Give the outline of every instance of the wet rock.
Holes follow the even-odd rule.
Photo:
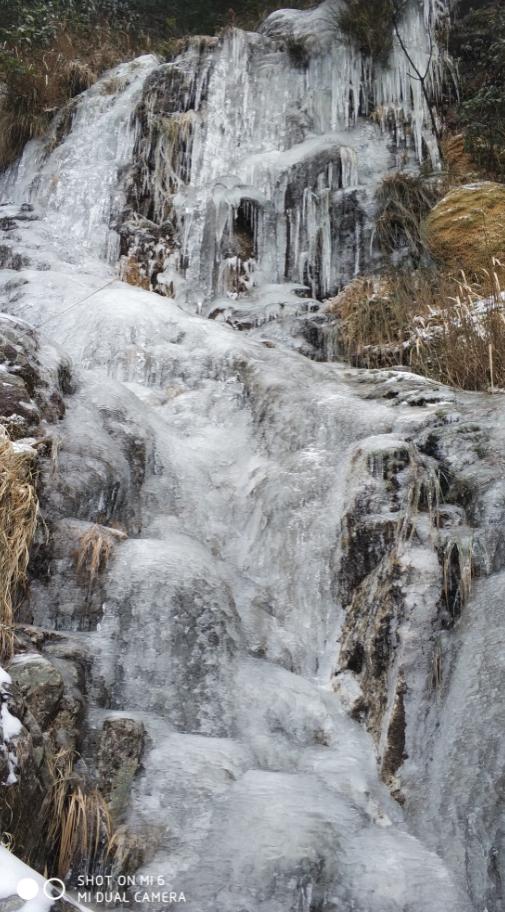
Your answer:
[[[396,690],[386,736],[386,744],[383,756],[381,771],[382,776],[386,782],[392,782],[394,775],[407,757],[405,750],[406,742],[406,732],[405,697],[407,685],[401,672],[397,681]]]
[[[12,678],[13,684],[19,691],[26,705],[41,728],[46,729],[55,718],[60,707],[64,686],[62,675],[49,660],[40,655],[27,655],[16,658],[9,664],[9,673]]]
[[[8,703],[10,713],[20,720],[21,726],[19,733],[9,744],[11,755],[15,760],[15,776],[12,782],[0,788],[0,827],[3,834],[7,834],[17,854],[35,865],[43,865],[45,858],[45,824],[43,808],[50,779],[42,732],[35,719],[24,703],[15,687]]]
[[[118,823],[126,811],[133,779],[139,767],[144,745],[144,727],[142,723],[129,718],[112,718],[104,722],[99,744],[97,764],[100,790],[108,802],[114,822]]]
[[[338,674],[334,686],[340,690],[339,675],[354,674],[361,689],[347,701],[352,715],[367,725],[379,748],[381,774],[390,785],[405,757],[407,720],[404,700],[412,671],[410,642],[414,631],[429,643],[434,624],[440,623],[439,617],[444,595],[442,563],[437,550],[439,534],[433,530],[437,513],[437,471],[430,457],[422,454],[414,442],[396,440],[392,434],[370,439],[357,449],[351,461],[351,481],[348,507],[343,517],[342,554],[338,585],[347,612],[342,632]],[[426,687],[432,670],[427,660],[423,671]],[[422,585],[416,580],[420,571],[423,575]],[[395,784],[396,798],[401,795]]]
[[[84,672],[85,659],[81,650],[54,634],[27,627],[19,629],[17,635],[18,647],[35,645],[52,653],[51,658],[32,652],[19,655],[10,663],[9,671],[12,681],[12,695],[9,701],[9,708],[12,714],[19,719],[22,727],[18,735],[12,742],[16,781],[0,791],[0,824],[3,831],[11,835],[14,851],[27,862],[42,870],[47,861],[47,804],[53,780],[52,768],[55,755],[64,750],[72,757],[82,736]]]
[[[44,419],[49,422],[57,421],[64,415],[64,408],[60,383],[60,371],[65,363],[54,353],[44,352],[41,358],[38,340],[34,330],[27,324],[0,314],[0,422],[6,429],[12,439],[16,440],[24,437],[41,436],[41,423]]]

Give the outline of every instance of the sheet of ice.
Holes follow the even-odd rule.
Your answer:
[[[153,750],[148,749],[130,809],[130,825],[143,834],[151,859],[142,872],[164,875],[188,894],[188,906],[199,912],[210,909],[291,912],[311,895],[377,912],[464,910],[467,906],[437,857],[406,833],[399,811],[377,780],[373,747],[367,736],[341,710],[337,696],[326,690],[340,622],[334,572],[348,457],[356,440],[390,431],[393,418],[388,405],[360,400],[339,365],[319,364],[280,348],[269,348],[221,323],[185,313],[175,302],[117,282],[65,313],[65,297],[43,295],[27,271],[28,282],[13,309],[30,307],[35,321],[60,313],[50,325],[52,334],[73,356],[78,383],[59,431],[63,440],[56,497],[88,511],[106,500],[107,484],[95,467],[113,462],[113,478],[129,470],[115,444],[133,429],[136,451],[146,446],[146,468],[135,535],[117,547],[103,584],[103,615],[96,632],[82,634],[94,658],[90,695],[118,712],[132,712],[144,720]],[[64,610],[65,588],[56,577],[54,591],[32,593],[36,622],[76,628],[79,620]],[[69,295],[74,285],[62,262],[59,273],[35,273]],[[209,769],[202,779],[202,750]]]
[[[197,912],[308,912],[317,908],[397,912],[469,912],[463,886],[454,881],[439,857],[408,832],[402,813],[378,779],[373,742],[347,714],[329,684],[342,617],[337,582],[340,528],[350,461],[357,441],[391,432],[402,419],[416,420],[416,410],[365,400],[356,388],[354,375],[341,365],[316,363],[291,350],[298,302],[295,286],[321,253],[323,284],[333,281],[344,257],[356,268],[356,251],[348,231],[328,256],[330,197],[345,205],[361,179],[372,189],[374,163],[391,161],[379,128],[361,122],[354,130],[348,102],[350,74],[361,79],[362,63],[348,48],[319,50],[302,72],[275,38],[235,31],[168,66],[187,70],[180,104],[194,103],[199,120],[186,180],[179,174],[175,205],[190,304],[200,302],[201,315],[190,315],[178,302],[115,281],[113,269],[91,257],[104,249],[121,152],[115,147],[118,124],[130,133],[130,115],[140,92],[136,81],[104,102],[99,84],[79,102],[81,113],[60,152],[61,179],[71,196],[54,197],[45,185],[54,158],[40,162],[32,146],[9,186],[12,198],[36,197],[37,211],[21,213],[4,206],[11,222],[6,243],[23,258],[0,274],[5,309],[39,326],[73,357],[75,388],[60,426],[59,469],[50,482],[51,502],[60,522],[122,522],[130,536],[115,547],[97,595],[96,622],[83,632],[71,540],[54,576],[31,590],[35,623],[75,631],[94,656],[88,691],[91,726],[99,726],[105,711],[141,717],[148,734],[142,769],[136,779],[127,821],[147,849],[142,874],[164,875],[188,896],[186,906]],[[244,200],[259,249],[254,259],[267,291],[233,300],[222,287],[214,320],[205,319],[225,257],[220,243],[233,226],[229,216]],[[106,149],[111,151],[106,178],[96,184],[86,168],[89,204],[80,209],[72,198],[83,159],[100,170]],[[294,177],[294,277],[285,274],[287,192]],[[78,212],[72,245],[62,241],[71,210]],[[105,106],[97,147],[91,114]],[[321,222],[321,247],[312,251],[307,239]],[[236,332],[224,320],[251,321],[255,329]],[[275,341],[255,335],[272,322],[278,325]],[[139,82],[154,71],[151,59],[139,63]],[[310,21],[297,12],[283,15],[282,24]],[[312,193],[298,192],[314,164]],[[270,210],[272,221],[255,216],[253,203]],[[371,140],[369,166],[358,160]]]

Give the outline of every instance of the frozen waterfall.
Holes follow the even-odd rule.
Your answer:
[[[72,360],[72,381],[58,433],[58,462],[43,469],[44,507],[51,534],[51,572],[32,578],[30,607],[35,625],[64,633],[89,658],[88,703],[82,761],[92,770],[97,739],[107,719],[131,719],[145,727],[147,745],[122,821],[136,846],[141,875],[165,878],[195,912],[464,912],[471,909],[463,876],[421,839],[379,776],[374,740],[348,713],[348,695],[334,680],[343,615],[340,590],[341,524],[364,447],[397,450],[442,407],[444,394],[416,402],[410,384],[396,402],[373,395],[374,377],[311,358],[310,319],[322,299],[373,262],[373,195],[380,178],[400,164],[436,155],[422,94],[397,46],[390,66],[372,77],[365,62],[328,26],[329,2],[313,11],[274,13],[259,34],[230,30],[220,39],[192,39],[180,56],[164,65],[150,55],[116,69],[78,99],[68,134],[57,144],[51,137],[30,144],[16,167],[1,179],[2,266],[0,280],[4,311],[41,329],[40,360],[55,358],[49,339]],[[100,584],[86,587],[75,571],[75,541],[93,523],[121,532]],[[412,1],[404,24],[405,39],[423,66],[431,57],[428,36],[438,10]],[[401,377],[375,378],[403,390]],[[303,48],[303,60],[293,60],[293,41]],[[365,117],[372,104],[380,114],[375,123]],[[379,486],[370,461],[367,485]],[[431,78],[438,79],[435,53]]]

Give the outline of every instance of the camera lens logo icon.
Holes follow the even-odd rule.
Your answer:
[[[38,895],[40,888],[36,880],[32,878],[23,878],[18,882],[17,889],[17,893],[20,898],[26,901],[32,900]]]
[[[17,886],[17,893],[20,898],[26,901],[34,899],[40,893],[40,885],[38,881],[33,878],[26,877],[20,880]],[[55,902],[64,897],[66,890],[65,885],[61,879],[57,878],[50,878],[44,882],[42,889],[45,896],[49,899]]]
[[[62,880],[58,878],[51,878],[46,880],[44,884],[43,891],[46,897],[55,901],[62,899],[66,892],[66,887]]]

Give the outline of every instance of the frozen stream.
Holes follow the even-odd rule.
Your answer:
[[[40,142],[30,145],[17,169],[3,180],[2,218],[7,250],[0,278],[4,310],[36,326],[72,360],[73,386],[61,428],[58,466],[45,493],[60,551],[52,579],[32,585],[34,623],[70,632],[93,656],[88,713],[90,746],[104,719],[118,714],[142,721],[148,736],[141,770],[135,781],[126,821],[146,849],[142,874],[164,875],[195,912],[460,912],[472,908],[440,858],[409,833],[401,810],[379,779],[373,740],[350,718],[332,686],[342,614],[337,587],[340,529],[352,459],[361,440],[396,440],[426,422],[426,409],[366,398],[372,381],[338,363],[316,363],[301,353],[307,300],[299,296],[301,282],[312,275],[311,292],[328,290],[359,267],[374,183],[393,162],[388,137],[362,120],[353,127],[336,74],[323,105],[316,89],[330,77],[333,50],[319,51],[304,78],[266,38],[235,33],[217,52],[217,64],[206,58],[199,93],[207,95],[195,146],[196,174],[172,189],[179,241],[164,262],[165,283],[184,273],[176,300],[117,280],[118,218],[127,197],[123,172],[141,146],[140,128],[132,118],[148,78],[160,79],[157,61],[151,56],[121,67],[113,88],[101,82],[82,97],[70,134],[49,156]],[[258,78],[269,78],[277,60],[287,92],[289,67],[307,120],[293,131],[288,95],[276,98],[276,115],[258,137],[261,160],[251,163],[255,119],[239,120],[226,98],[227,90],[251,92],[241,60],[244,47],[262,60]],[[83,612],[83,596],[71,567],[75,532],[92,523],[118,524],[129,537],[117,544],[100,586]],[[230,294],[222,264],[237,268],[237,253],[222,253],[236,233],[239,229],[253,234],[245,275],[257,275],[251,297]],[[358,193],[347,213],[348,250],[343,259],[330,250],[332,220],[340,218],[347,191]],[[250,328],[242,332],[204,316],[216,302],[248,310]],[[382,102],[398,108],[406,75],[400,66],[379,83]],[[230,125],[222,134],[223,176],[216,172],[217,116]],[[422,142],[423,110],[415,97],[412,118],[417,146]],[[345,49],[346,79],[359,78],[358,64]],[[373,153],[359,184],[359,155],[366,152],[368,136]],[[144,185],[168,194],[157,168]],[[279,154],[294,148],[284,165],[293,182],[279,178]],[[318,249],[309,247],[313,224],[323,219]],[[420,12],[408,25],[419,40],[424,20]],[[341,152],[344,129],[357,142],[354,150]],[[247,220],[243,201],[259,206],[257,218]],[[239,135],[249,147],[244,158],[236,152]],[[282,262],[306,263],[299,275]],[[281,211],[290,198],[289,231]],[[182,69],[196,66],[189,48]],[[283,25],[282,14],[273,18],[272,34]],[[316,182],[311,195],[305,192],[308,176]]]

